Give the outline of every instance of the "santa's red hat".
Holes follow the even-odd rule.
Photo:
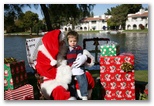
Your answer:
[[[45,34],[42,39],[42,46],[39,47],[39,50],[43,52],[43,55],[44,53],[46,57],[50,59],[51,63],[50,61],[50,65],[54,66],[55,65],[57,64],[56,57],[57,59],[57,55],[59,51],[59,42],[64,39],[64,35],[62,31],[58,29],[54,30],[53,30]]]

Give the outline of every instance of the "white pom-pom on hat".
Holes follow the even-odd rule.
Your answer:
[[[55,66],[57,63],[57,61],[53,59],[54,60],[51,60],[50,64],[51,66]]]
[[[53,58],[48,51],[44,45],[43,43],[40,47],[39,45],[38,51],[39,50],[48,58],[49,58],[51,62],[50,63],[51,66],[55,66],[57,64],[57,60],[53,59]]]

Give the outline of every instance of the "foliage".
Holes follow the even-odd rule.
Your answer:
[[[148,100],[148,95],[145,93],[140,93],[139,98],[139,100]]]
[[[115,28],[116,28],[121,25],[123,30],[125,28],[125,24],[127,17],[128,14],[138,12],[140,8],[141,10],[142,6],[141,4],[122,4],[120,5],[119,5],[115,7],[111,8],[111,11],[108,10],[108,14],[110,14],[111,12],[112,18],[110,18],[107,22],[108,26]]]
[[[111,15],[111,10],[109,9],[108,8],[106,13],[103,14],[107,15]]]
[[[140,8],[141,10],[142,6],[141,4],[122,4],[122,6],[128,8],[128,14],[133,13],[135,13],[139,11]]]
[[[8,58],[4,58],[4,64],[8,64],[9,63],[10,64],[14,62],[17,62],[17,59],[13,57],[6,57]]]
[[[23,13],[22,10],[25,7],[31,7],[33,5],[37,10],[38,6],[40,6],[42,11],[44,15],[45,25],[46,23],[47,29],[48,31],[52,30],[58,27],[59,29],[59,26],[64,24],[65,23],[69,23],[73,24],[73,26],[78,23],[81,18],[86,16],[90,16],[92,14],[91,11],[93,8],[95,4],[5,4],[4,6],[5,14],[9,14],[12,18],[13,16],[12,21],[14,22],[15,17],[17,20],[19,16]],[[36,19],[32,19],[31,21],[35,21],[33,23],[31,22],[25,23],[27,24],[22,24],[21,21],[16,21],[16,24],[18,28],[23,28],[23,26],[27,28],[26,29],[30,28],[32,31],[32,26],[33,26],[35,22],[36,25]],[[15,23],[9,23],[7,24],[8,21],[5,21],[6,27],[5,25],[5,29],[9,27],[7,26],[11,26],[12,29],[14,24]],[[22,20],[24,21],[23,23],[27,22],[29,20]],[[28,17],[28,14],[31,14],[29,13],[28,12],[26,17],[25,15],[25,18]],[[29,15],[29,19],[33,18],[32,17],[30,17]],[[6,15],[5,18],[7,18]],[[35,17],[34,15],[33,17]],[[11,30],[10,32],[12,32]]]
[[[4,16],[4,29],[8,31],[6,32],[13,32],[14,28],[14,14],[12,13],[6,13]]]
[[[46,23],[47,29],[48,31],[53,30],[52,25],[50,20],[49,11],[46,5],[47,4],[40,4],[42,10],[44,15],[44,18]]]
[[[46,28],[45,23],[44,25],[42,20],[39,20],[39,22],[35,24],[35,25],[32,30],[32,32],[38,33],[37,34],[37,36],[39,32],[45,32],[46,30]]]
[[[12,16],[16,17],[22,13],[23,13],[22,10],[22,9],[24,6],[28,6],[29,5],[21,4],[4,4],[4,15],[11,13],[12,15]]]
[[[79,21],[81,19],[86,16],[90,16],[91,15],[90,12],[93,8],[94,6],[94,4],[49,4],[51,5],[47,5],[49,9],[50,18],[52,25],[53,29],[57,28],[58,27],[59,29],[60,25],[65,25],[69,23],[73,25],[73,30],[74,28],[74,27]]]
[[[32,30],[33,26],[37,25],[35,24],[38,23],[39,18],[38,20],[38,14],[34,13],[30,12],[32,11],[27,11],[24,16],[23,18],[23,22],[26,29],[29,29],[29,27],[32,33]]]
[[[26,30],[24,31],[29,31],[29,29],[32,34],[32,32],[33,26],[37,25],[39,18],[38,20],[38,15],[37,14],[30,11],[27,11],[25,14],[23,13],[18,16],[18,19],[15,20],[15,25],[19,28]]]

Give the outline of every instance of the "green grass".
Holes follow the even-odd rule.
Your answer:
[[[99,30],[95,30],[93,31],[76,31],[79,33],[99,33]]]
[[[148,71],[146,70],[142,70],[140,71],[135,71],[135,80],[139,81],[148,82]]]

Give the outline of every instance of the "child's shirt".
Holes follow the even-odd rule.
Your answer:
[[[68,48],[67,55],[66,56],[68,65],[71,66],[72,66],[73,63],[76,59],[78,54],[83,54],[83,50],[81,46],[77,45],[77,46],[73,48],[71,47]]]

